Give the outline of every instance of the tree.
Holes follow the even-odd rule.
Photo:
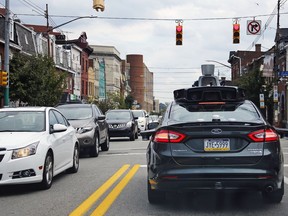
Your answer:
[[[271,92],[273,87],[271,81],[270,83],[266,83],[261,71],[259,70],[254,70],[246,73],[236,80],[234,84],[244,89],[245,89],[245,94],[247,99],[251,100],[259,109],[260,107],[260,93],[264,94],[265,102],[265,104],[267,108],[268,113],[270,113],[273,108],[273,100]],[[265,110],[262,110],[264,115],[266,114]],[[271,123],[271,118],[267,120]],[[269,118],[270,118],[271,114],[268,114]]]
[[[131,109],[134,101],[134,97],[133,99],[132,95],[129,94],[125,99],[125,103],[127,108]]]
[[[128,102],[131,100],[131,96],[127,96],[124,100],[124,97],[122,96],[117,92],[108,92],[107,95],[107,99],[103,100],[95,100],[95,104],[100,108],[103,113],[105,113],[110,109],[129,109],[133,106]],[[132,100],[134,101],[133,97]]]
[[[55,106],[59,101],[63,92],[66,87],[64,84],[66,79],[66,74],[57,72],[52,58],[45,56],[30,56],[18,54],[15,54],[10,62],[10,72],[9,76],[10,84],[10,101],[17,101],[26,103],[31,106]]]

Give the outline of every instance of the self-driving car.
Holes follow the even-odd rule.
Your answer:
[[[264,200],[271,203],[281,203],[284,191],[283,156],[278,134],[273,126],[268,123],[254,103],[245,98],[245,91],[239,87],[217,86],[205,86],[174,90],[174,100],[167,108],[162,120],[156,128],[142,133],[143,139],[150,139],[147,151],[147,165],[148,175],[147,179],[148,191],[148,199],[151,204],[163,201],[167,192],[172,191],[223,190],[253,190],[261,192]]]

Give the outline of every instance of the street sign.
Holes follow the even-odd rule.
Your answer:
[[[264,94],[262,93],[260,94],[259,95],[260,103],[260,107],[261,109],[265,108],[265,104],[264,99],[265,101]]]
[[[278,86],[276,85],[274,85],[273,90],[273,100],[274,102],[278,102]]]
[[[248,20],[247,23],[247,35],[260,35],[261,33],[261,20]]]
[[[283,77],[288,76],[288,71],[280,71],[282,72],[278,72],[278,76],[281,77]]]

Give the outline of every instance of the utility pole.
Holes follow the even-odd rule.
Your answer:
[[[280,0],[278,0],[277,3],[277,18],[276,35],[275,39],[274,56],[274,77],[275,77],[273,93],[274,109],[274,117],[273,121],[274,125],[279,124],[279,120],[278,115],[279,115],[278,110],[279,103],[278,98],[279,93],[278,92],[278,77],[279,67],[279,49],[278,51],[279,43],[279,38],[280,20]]]
[[[47,32],[47,36],[48,50],[48,57],[50,57],[50,40],[49,31],[50,33],[49,25],[49,21],[48,8],[48,4],[46,4],[45,16],[46,20]]]
[[[9,107],[9,102],[10,104],[9,97],[9,56],[10,38],[10,11],[9,0],[6,0],[5,3],[5,38],[4,57],[4,71],[7,72],[8,76],[7,86],[4,89],[4,107]]]

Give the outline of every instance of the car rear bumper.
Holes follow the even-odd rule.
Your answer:
[[[175,170],[171,169],[164,172],[156,173],[149,171],[148,177],[153,189],[165,191],[178,191],[201,190],[236,190],[240,189],[259,190],[274,191],[272,190],[280,189],[283,176],[283,172],[275,172],[275,170],[267,170],[252,168],[212,168],[214,169],[208,168],[193,168],[187,169]]]

